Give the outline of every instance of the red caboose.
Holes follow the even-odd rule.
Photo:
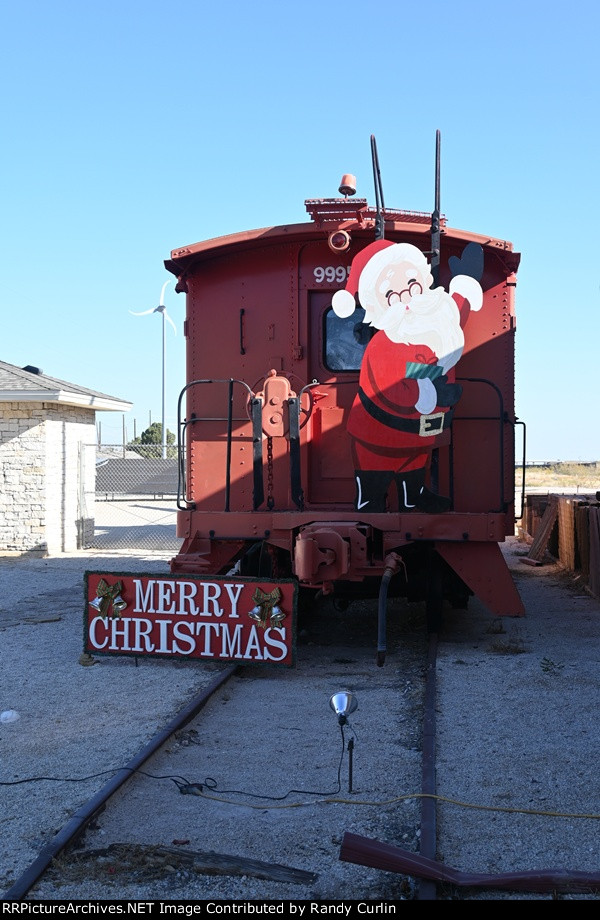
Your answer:
[[[240,574],[295,578],[307,592],[320,590],[344,601],[357,597],[380,596],[384,575],[392,593],[427,602],[430,628],[438,627],[443,600],[462,607],[475,593],[495,615],[521,616],[524,610],[498,544],[514,531],[514,462],[515,440],[514,387],[515,286],[519,257],[509,242],[451,228],[437,210],[432,214],[385,209],[353,197],[352,177],[344,177],[339,198],[306,200],[309,222],[247,231],[178,248],[165,264],[186,296],[187,381],[179,405],[180,484],[177,533],[184,543],[171,564],[172,572],[223,575],[237,563]],[[426,346],[400,331],[415,292],[416,328],[427,320],[423,289],[444,289],[449,323],[460,317],[444,364],[435,336]],[[366,253],[387,247],[386,253],[420,251],[429,265],[413,270],[400,262],[407,281],[386,282],[391,271],[365,271]],[[466,252],[479,258],[480,303],[459,285]],[[367,276],[383,305],[378,316],[359,286]],[[347,301],[340,311],[331,304],[342,289]],[[377,383],[382,366],[391,382]],[[392,331],[391,307],[398,312]]]

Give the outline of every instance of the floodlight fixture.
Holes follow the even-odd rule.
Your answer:
[[[330,699],[330,706],[337,716],[340,725],[346,724],[348,720],[348,716],[356,710],[358,706],[358,702],[352,691],[342,691],[333,695]]]
[[[355,695],[350,691],[341,691],[333,695],[330,699],[329,704],[331,708],[337,716],[343,739],[344,735],[344,727],[348,722],[348,716],[358,708],[358,702]],[[348,791],[352,793],[353,771],[353,761],[354,739],[350,738],[347,747],[349,762],[349,770]]]

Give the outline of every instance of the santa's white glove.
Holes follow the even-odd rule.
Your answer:
[[[449,291],[450,295],[457,294],[466,299],[469,303],[470,309],[475,312],[479,311],[483,304],[483,291],[479,282],[473,277],[466,275],[457,275],[450,280]]]
[[[437,403],[437,392],[432,381],[428,378],[417,379],[419,390],[419,397],[415,405],[415,409],[421,414],[428,414],[432,412]]]

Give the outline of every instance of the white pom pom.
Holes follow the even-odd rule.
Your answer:
[[[483,303],[483,291],[481,286],[477,280],[470,276],[466,275],[456,275],[450,282],[449,290],[450,294],[457,293],[468,300],[471,310],[475,312],[479,311],[482,307]]]
[[[333,295],[332,302],[332,307],[336,315],[341,318],[349,317],[354,311],[356,306],[354,297],[348,290],[339,290]]]

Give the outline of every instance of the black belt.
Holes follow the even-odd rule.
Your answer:
[[[423,437],[435,436],[451,426],[454,409],[423,415],[418,418],[407,419],[388,412],[374,403],[366,394],[360,386],[358,392],[361,402],[366,411],[375,419],[388,427],[405,432],[417,434]]]

